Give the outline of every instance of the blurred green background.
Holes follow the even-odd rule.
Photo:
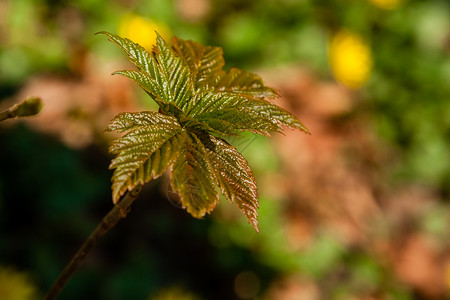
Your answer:
[[[214,213],[203,220],[193,219],[167,196],[168,178],[162,178],[147,185],[126,219],[120,222],[97,246],[60,295],[60,299],[279,299],[283,300],[348,299],[450,299],[450,3],[445,0],[266,0],[254,1],[232,0],[89,0],[0,0],[0,111],[28,96],[42,97],[44,107],[40,115],[26,120],[10,120],[0,123],[0,299],[16,300],[40,299],[81,244],[111,207],[108,143],[111,136],[102,134],[106,124],[118,112],[156,108],[128,79],[109,75],[115,70],[129,66],[123,54],[96,32],[104,30],[125,35],[150,48],[157,30],[167,39],[174,35],[223,48],[227,67],[236,66],[260,74],[267,84],[279,89],[282,98],[276,102],[298,116],[312,132],[311,136],[289,131],[269,139],[248,134],[230,141],[241,150],[253,168],[260,191],[260,234],[255,233],[234,205],[222,201]]]

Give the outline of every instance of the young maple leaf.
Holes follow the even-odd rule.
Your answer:
[[[285,110],[269,102],[264,98],[275,98],[279,96],[275,90],[264,85],[260,77],[233,67],[227,72],[223,70],[224,62],[222,49],[218,47],[204,46],[196,42],[173,37],[171,48],[157,33],[157,42],[152,52],[147,52],[144,48],[128,39],[106,32],[101,32],[128,54],[128,58],[139,70],[123,70],[112,73],[128,77],[138,83],[159,106],[159,112],[149,111],[134,113],[122,113],[116,116],[107,127],[107,131],[124,132],[123,136],[112,141],[109,151],[117,156],[111,162],[110,168],[115,170],[112,177],[113,200],[116,204],[124,193],[162,175],[166,169],[170,168],[172,189],[178,193],[183,207],[194,217],[200,218],[214,209],[219,200],[217,185],[226,199],[235,203],[247,218],[249,223],[258,231],[257,210],[259,206],[257,188],[253,174],[245,158],[223,138],[241,131],[248,131],[268,136],[273,132],[279,132],[286,126],[310,133],[299,120]]]

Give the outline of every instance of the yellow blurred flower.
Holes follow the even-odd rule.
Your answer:
[[[383,9],[394,9],[398,7],[403,0],[369,0],[369,2],[370,2],[376,6]]]
[[[150,19],[134,14],[126,14],[122,19],[120,23],[118,32],[120,36],[128,38],[144,47],[146,50],[151,50],[156,41],[156,35],[155,30],[165,39],[169,39],[171,35],[170,30],[165,24],[156,22]]]
[[[0,267],[0,295],[1,299],[16,300],[26,300],[37,299],[37,289],[33,282],[30,279],[27,273],[18,272],[10,268]]]
[[[370,48],[366,42],[358,35],[345,30],[342,30],[335,34],[332,38],[329,49],[329,57],[331,68],[336,79],[350,88],[358,88],[369,78],[371,71],[373,62]]]

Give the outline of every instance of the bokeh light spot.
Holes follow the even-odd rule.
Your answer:
[[[260,281],[256,274],[248,271],[245,271],[238,274],[235,279],[234,283],[234,287],[236,295],[241,299],[250,299],[255,297],[259,291],[261,286]]]

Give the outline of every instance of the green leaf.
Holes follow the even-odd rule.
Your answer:
[[[257,210],[259,208],[257,186],[252,171],[245,158],[238,152],[236,148],[229,144],[225,140],[209,135],[204,135],[201,141],[205,144],[208,151],[208,156],[213,165],[218,186],[219,186],[224,197],[230,201],[236,203],[239,208],[246,217],[255,230],[259,232],[257,219],[258,215]]]
[[[183,145],[185,141],[185,135],[181,132],[174,135],[170,138],[160,147],[152,153],[142,166],[141,166],[135,171],[130,179],[131,184],[129,185],[133,188],[139,184],[143,185],[145,183],[157,178],[162,175],[169,166],[177,159],[180,152],[180,149]]]
[[[115,169],[112,179],[113,200],[116,204],[120,198],[127,190],[131,190],[135,187],[161,175],[164,170],[175,160],[179,146],[184,141],[181,135],[182,129],[176,118],[158,113],[150,112],[128,113],[122,113],[115,117],[110,123],[107,129],[109,131],[127,132],[124,136],[116,139],[110,145],[109,151],[117,156],[111,161],[110,168]]]
[[[205,113],[196,117],[196,120],[200,123],[204,124],[215,131],[223,134],[221,135],[227,135],[234,134],[238,131],[248,130],[248,131],[268,136],[270,136],[270,131],[274,131],[277,130],[277,126],[270,121],[251,114],[242,109],[236,108],[229,108]]]
[[[161,98],[165,98],[179,107],[183,109],[183,106],[191,99],[194,94],[194,85],[189,74],[189,70],[181,58],[174,53],[168,46],[161,36],[157,33],[157,40],[155,58],[158,62],[159,72],[157,79],[162,87],[164,88],[164,94]]]
[[[278,97],[278,93],[272,88],[265,86],[259,76],[233,67],[227,72],[223,70],[224,62],[222,48],[205,46],[193,41],[185,41],[177,37],[173,37],[171,48],[157,33],[157,42],[151,53],[132,41],[106,32],[101,32],[127,53],[129,60],[136,66],[138,70],[123,70],[113,73],[122,75],[136,82],[160,106],[160,112],[122,113],[112,120],[106,131],[117,131],[125,134],[111,142],[109,151],[117,156],[111,162],[110,168],[115,169],[112,179],[113,200],[116,204],[125,192],[158,177],[169,167],[171,174],[171,185],[174,191],[178,193],[182,204],[193,217],[200,218],[212,211],[219,201],[219,188],[226,199],[235,203],[247,218],[250,224],[258,231],[257,211],[258,205],[256,183],[251,170],[245,158],[231,145],[222,138],[244,130],[268,136],[273,132],[281,132],[285,126],[309,133],[305,126],[294,116],[285,110],[271,103],[265,99]]]
[[[127,77],[131,79],[140,85],[147,93],[159,106],[166,114],[172,115],[178,117],[183,113],[181,109],[175,104],[167,101],[168,100],[160,96],[165,94],[161,87],[154,79],[150,77],[146,74],[138,71],[128,70],[122,70],[112,73],[117,74]]]
[[[280,132],[283,130],[283,126],[287,126],[291,128],[296,128],[309,133],[306,127],[294,116],[283,109],[264,100],[250,98],[237,95],[227,92],[209,92],[203,96],[191,109],[188,114],[200,122],[215,130],[224,134],[232,134],[237,130],[246,130],[264,135],[269,136],[271,131]]]
[[[233,67],[228,72],[222,71],[220,78],[218,82],[215,86],[216,91],[225,91],[235,93],[240,95],[244,95],[256,98],[269,98],[271,99],[279,97],[279,95],[275,89],[268,87],[263,84],[262,79],[258,76],[254,74],[247,72],[237,68]]]
[[[115,74],[120,74],[130,78],[135,81],[150,94],[153,99],[155,99],[164,111],[165,106],[160,103],[171,103],[177,107],[181,107],[194,95],[193,84],[189,75],[189,71],[188,67],[184,65],[182,59],[173,53],[159,34],[157,36],[157,42],[155,50],[152,54],[148,52],[141,46],[128,39],[106,32],[98,32],[106,35],[109,39],[127,53],[130,61],[137,67],[139,71],[126,71],[124,70],[115,72]]]
[[[174,51],[181,57],[189,68],[191,78],[195,85],[195,89],[198,91],[204,88],[214,87],[215,83],[218,79],[223,67],[225,63],[223,57],[223,50],[219,47],[205,46],[199,43],[190,40],[186,41],[174,36],[172,42]]]
[[[186,135],[185,144],[173,166],[172,171],[171,185],[173,190],[179,194],[183,208],[186,208],[191,215],[197,218],[202,218],[206,213],[210,213],[215,207],[219,200],[219,196],[215,186],[216,181],[215,174],[212,163],[209,158],[210,157],[205,147],[198,137],[193,132]]]
[[[133,42],[127,38],[123,38],[117,35],[103,31],[96,34],[105,34],[110,41],[111,41],[124,51],[125,51],[128,56],[129,60],[141,71],[146,73],[153,78],[157,77],[156,76],[156,62],[150,53],[146,51],[143,47],[138,44]]]
[[[282,132],[284,125],[293,129],[299,129],[306,133],[310,134],[309,130],[294,116],[285,110],[264,100],[254,101],[256,100],[251,100],[246,103],[243,103],[241,107],[242,110],[247,113],[265,120],[268,122],[272,122],[272,124],[276,125],[276,128],[271,129],[271,131]]]
[[[118,74],[127,77],[131,79],[137,83],[155,100],[157,99],[163,102],[167,102],[168,101],[161,97],[164,93],[163,89],[159,85],[154,78],[150,77],[149,75],[142,72],[131,70],[119,70],[121,71],[116,71],[112,74]]]

